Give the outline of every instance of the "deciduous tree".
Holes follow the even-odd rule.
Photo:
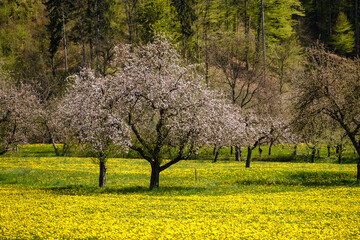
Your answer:
[[[35,127],[36,119],[39,115],[38,109],[39,103],[30,86],[22,84],[16,86],[10,81],[8,77],[1,73],[0,74],[0,155],[9,151],[11,146],[26,142],[36,128]]]
[[[217,127],[215,119],[222,117],[217,110],[224,101],[213,99],[217,94],[204,87],[204,82],[202,78],[196,71],[196,66],[186,65],[172,45],[163,37],[157,37],[153,42],[145,46],[141,46],[132,54],[129,47],[120,49],[121,55],[119,59],[121,67],[111,81],[114,99],[121,99],[121,106],[123,106],[124,118],[132,131],[133,139],[131,148],[139,153],[151,165],[151,173],[150,188],[158,187],[160,173],[181,160],[186,160],[201,146],[212,143],[212,135]],[[164,160],[164,150],[171,148],[177,153],[171,160]]]
[[[61,129],[59,132],[69,139],[75,140],[84,146],[91,156],[98,159],[100,172],[99,177],[99,186],[102,187],[106,185],[106,160],[111,154],[127,149],[130,144],[129,139],[129,130],[127,125],[124,121],[121,114],[115,106],[113,93],[108,87],[107,79],[100,77],[95,77],[95,74],[89,70],[85,70],[78,75],[74,75],[74,83],[71,88],[62,101],[58,106],[58,116],[61,121],[57,123]]]
[[[308,59],[307,70],[304,76],[299,79],[298,91],[299,91],[297,103],[299,110],[299,116],[303,118],[310,116],[323,114],[334,120],[344,131],[356,150],[359,156],[357,178],[360,182],[360,144],[359,140],[360,134],[360,82],[359,61],[340,57],[332,53],[327,51],[322,46],[318,46],[308,49],[307,55]]]

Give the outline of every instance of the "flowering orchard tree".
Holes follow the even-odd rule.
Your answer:
[[[92,156],[97,158],[99,161],[100,174],[99,175],[99,187],[106,185],[106,160],[109,155],[115,152],[127,149],[130,144],[129,137],[129,130],[126,123],[122,119],[114,105],[112,95],[106,84],[107,79],[94,76],[93,72],[89,70],[85,70],[78,75],[74,77],[74,83],[72,87],[59,105],[58,112],[61,121],[58,122],[63,134],[64,135],[78,141],[81,144],[90,152]]]
[[[244,110],[241,109],[240,106],[230,103],[227,104],[218,104],[212,111],[218,114],[221,117],[215,117],[210,120],[214,129],[211,131],[209,131],[211,144],[215,146],[215,155],[214,162],[216,162],[218,157],[219,151],[222,147],[228,147],[235,146],[236,154],[236,161],[240,161],[240,149],[239,140],[244,139],[246,135],[246,130],[245,132],[246,125],[244,117]]]
[[[259,145],[265,142],[270,135],[271,127],[273,120],[270,116],[262,115],[252,110],[247,110],[244,112],[245,124],[246,122],[245,132],[240,140],[242,144],[247,145],[247,149],[246,168],[250,167],[250,164],[252,156],[252,151]]]
[[[124,118],[131,130],[133,139],[131,148],[139,153],[144,159],[150,163],[151,171],[150,189],[159,186],[159,177],[161,172],[178,162],[189,158],[197,149],[205,144],[211,144],[214,133],[220,127],[215,119],[222,118],[221,113],[223,109],[224,101],[217,99],[218,94],[204,87],[204,80],[196,71],[196,66],[186,65],[172,45],[163,37],[157,37],[154,42],[144,46],[140,46],[133,54],[128,46],[118,49],[118,56],[119,67],[117,72],[108,83],[114,102],[118,103],[119,112],[123,112]],[[177,154],[170,160],[163,160],[164,149],[173,148]]]
[[[34,124],[36,123],[36,119],[39,115],[38,108],[39,104],[38,100],[29,86],[21,84],[20,86],[16,87],[4,75],[0,75],[0,155],[5,153],[10,150],[11,145],[14,145],[26,142],[28,137],[34,129]]]

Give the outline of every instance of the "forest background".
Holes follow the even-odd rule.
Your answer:
[[[214,74],[209,73],[210,53],[221,45],[231,46],[230,42],[238,41],[240,46],[230,51],[235,51],[249,46],[250,53],[242,55],[243,61],[251,62],[255,56],[250,50],[259,52],[264,46],[268,74],[281,80],[280,88],[289,81],[291,71],[298,65],[305,48],[319,40],[342,56],[353,57],[359,55],[359,45],[358,0],[343,0],[339,1],[329,0],[267,0],[263,1],[247,0],[223,0],[219,1],[205,0],[106,0],[68,1],[64,0],[34,1],[5,0],[0,2],[0,55],[3,69],[9,72],[16,81],[36,83],[44,89],[45,81],[54,83],[54,92],[60,92],[67,75],[78,72],[81,67],[90,66],[103,75],[111,73],[110,65],[114,56],[114,47],[121,43],[137,44],[150,42],[156,33],[164,33],[176,43],[183,54],[190,62],[205,63],[206,77],[216,82]],[[264,14],[264,24],[262,24],[262,14]]]

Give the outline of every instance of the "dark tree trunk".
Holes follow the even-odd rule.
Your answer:
[[[85,40],[83,36],[82,39],[82,48],[83,62],[83,67],[86,66],[86,55],[85,44]]]
[[[312,149],[311,156],[311,163],[315,163],[316,152],[316,148],[315,147]]]
[[[95,5],[97,18],[96,19],[96,50],[95,48],[96,54],[96,71],[99,72],[100,67],[100,63],[99,56],[101,47],[100,46],[100,42],[99,23],[100,19],[99,16],[98,1],[96,0],[96,1]]]
[[[235,146],[235,161],[241,161],[241,147]]]
[[[246,59],[246,70],[249,70],[249,37],[249,27],[250,29],[249,19],[247,11],[248,7],[248,0],[245,0],[244,12],[245,16],[244,18],[245,32],[246,50],[245,49]]]
[[[216,149],[215,156],[213,162],[213,163],[217,162],[219,154],[220,149]]]
[[[70,148],[70,146],[68,144],[64,143],[62,149],[62,154],[63,156],[67,154],[67,153]]]
[[[331,4],[332,6],[332,0],[328,0],[328,6],[329,16],[328,14],[329,22],[329,35],[331,38],[332,32],[332,9]]]
[[[159,187],[159,183],[160,167],[160,163],[157,161],[155,161],[155,162],[151,164],[151,175],[150,186],[150,190],[154,188],[158,188]]]
[[[264,64],[263,68],[263,72],[264,76],[263,75],[264,81],[265,82],[266,80],[266,74],[267,76],[266,69],[266,51],[265,34],[265,25],[264,8],[264,0],[261,0],[261,24],[263,47],[263,64]]]
[[[246,168],[249,168],[250,166],[252,151],[253,150],[249,145],[248,147],[248,151],[246,161]]]
[[[358,14],[358,0],[355,0],[355,34],[356,50],[356,56],[359,57],[359,31]]]
[[[89,64],[92,68],[93,60],[93,41],[92,36],[90,36],[89,43],[90,58],[90,64]]]
[[[294,147],[293,156],[296,156],[297,154],[297,144],[295,144]]]
[[[55,76],[56,74],[56,70],[55,61],[55,57],[53,56],[51,57],[51,61],[52,75]]]
[[[271,156],[272,152],[273,141],[271,141],[269,146],[269,150],[268,155]]]
[[[231,146],[230,151],[231,157],[233,154],[233,146]]]
[[[260,144],[259,143],[259,149],[258,147],[259,150],[259,154],[261,158],[262,156],[262,154],[263,150]]]
[[[343,150],[343,146],[344,145],[341,144],[337,145],[338,155],[338,163],[341,164],[342,162],[342,156]]]
[[[261,26],[262,18],[260,15],[258,19],[257,30],[257,36],[256,47],[255,52],[256,50],[256,56],[255,69],[257,69],[259,65],[260,59],[261,40]]]
[[[357,165],[357,181],[359,184],[360,181],[360,159]]]
[[[64,11],[62,8],[62,16],[63,38],[64,55],[65,65],[65,71],[68,72],[68,68],[67,53],[67,49],[66,32],[66,27],[65,20]]]
[[[284,81],[284,61],[285,61],[282,57],[281,61],[280,76],[280,87],[279,89],[281,95],[283,93]]]
[[[331,146],[329,145],[327,145],[328,155],[329,158],[331,155]]]
[[[52,144],[56,155],[57,156],[61,155],[59,154],[59,150],[56,144],[52,133],[46,121],[45,124],[47,130]]]
[[[99,187],[102,187],[106,185],[106,172],[107,168],[106,166],[105,159],[100,159],[100,166],[99,183]]]

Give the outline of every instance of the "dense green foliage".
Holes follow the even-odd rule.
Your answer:
[[[232,32],[244,33],[248,31],[255,36],[260,31],[259,22],[261,12],[258,1],[251,0],[223,1],[206,0],[202,1],[153,0],[149,1],[131,0],[105,1],[62,1],[50,0],[45,2],[39,1],[5,1],[0,2],[0,56],[5,65],[14,75],[29,78],[43,76],[52,73],[68,71],[75,72],[79,66],[87,65],[94,67],[102,74],[106,74],[112,58],[113,45],[125,41],[136,43],[140,41],[146,42],[151,40],[155,32],[164,32],[178,42],[186,55],[198,61],[203,60],[208,39],[211,34],[222,35]],[[266,55],[272,56],[279,47],[286,44],[297,45],[292,39],[300,39],[303,46],[307,46],[315,39],[319,38],[332,46],[342,54],[356,54],[355,44],[359,40],[355,37],[358,28],[355,24],[356,16],[355,1],[315,1],[305,0],[279,1],[269,0],[264,2],[266,43],[270,49]],[[69,66],[64,66],[66,60]]]

